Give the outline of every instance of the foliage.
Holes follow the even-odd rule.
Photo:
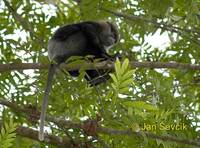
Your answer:
[[[17,126],[16,122],[15,124],[11,119],[9,123],[6,123],[5,121],[4,126],[3,128],[3,126],[1,127],[0,142],[0,147],[3,148],[8,148],[12,146],[15,139],[16,139],[16,135],[15,131]]]
[[[200,71],[196,71],[175,69],[163,69],[137,68],[131,69],[129,66],[132,61],[163,62],[176,62],[194,64],[200,64],[200,12],[200,0],[122,0],[118,1],[114,0],[70,0],[66,1],[62,0],[51,1],[43,0],[2,0],[0,4],[0,64],[13,63],[48,63],[47,52],[47,42],[57,28],[62,25],[88,20],[109,20],[116,23],[119,28],[121,38],[119,43],[109,51],[111,55],[118,52],[122,54],[122,60],[115,62],[115,72],[110,74],[112,78],[106,83],[96,87],[89,86],[84,79],[84,67],[80,70],[81,74],[78,78],[73,78],[69,75],[58,72],[54,81],[53,88],[49,101],[48,114],[57,117],[63,117],[74,122],[81,122],[88,118],[95,119],[98,113],[102,120],[98,123],[105,127],[120,130],[128,130],[137,131],[142,129],[144,123],[151,125],[162,123],[166,125],[185,123],[188,130],[150,130],[149,132],[162,136],[169,135],[184,139],[198,139],[200,136],[200,109],[199,105],[200,101]],[[6,100],[10,100],[21,107],[31,105],[39,109],[41,104],[47,75],[47,70],[24,70],[8,71],[0,73],[0,98]],[[144,135],[141,137],[135,136],[98,134],[98,139],[92,139],[84,134],[80,129],[61,129],[53,124],[47,122],[46,126],[51,134],[63,137],[67,135],[73,140],[84,141],[92,141],[93,147],[131,147],[173,147],[185,147],[185,145],[175,142],[156,140],[152,138],[148,138]],[[8,120],[12,116],[15,122],[21,125],[26,125],[31,128],[36,128],[38,125],[24,117],[21,113],[7,107],[0,106],[0,120]],[[36,147],[55,146],[45,143],[41,143],[31,139],[17,136],[16,141],[18,147]],[[133,16],[134,20],[128,19],[105,10],[110,10]],[[15,126],[10,125],[5,126],[5,133],[8,138]],[[83,63],[82,60],[71,63],[75,65],[78,62]],[[11,6],[9,8],[6,2]]]
[[[115,65],[115,70],[116,74],[114,75],[115,74],[110,74],[111,77],[113,81],[113,83],[111,84],[114,89],[117,93],[124,93],[128,92],[128,87],[126,87],[133,83],[133,70],[129,70],[128,68],[129,64],[129,60],[127,59],[125,59],[125,60],[121,65],[119,59],[117,59]]]

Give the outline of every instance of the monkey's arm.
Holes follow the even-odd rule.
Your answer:
[[[43,141],[44,139],[44,124],[46,113],[48,102],[49,94],[51,90],[52,82],[54,75],[58,66],[59,65],[53,64],[51,64],[49,68],[48,76],[47,81],[46,87],[43,100],[41,111],[39,126],[39,133],[38,137],[40,141]]]

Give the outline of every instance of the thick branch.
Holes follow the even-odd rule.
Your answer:
[[[166,68],[181,69],[196,70],[200,70],[200,65],[192,64],[181,63],[171,62],[165,63],[167,62],[141,62],[133,61],[129,64],[134,68]],[[0,72],[3,72],[15,70],[19,70],[36,69],[47,69],[49,66],[49,64],[33,63],[11,63],[9,64],[0,64]],[[112,69],[114,68],[114,64],[109,62],[100,62],[102,63],[93,64],[89,63],[84,65],[86,68],[87,69]],[[62,63],[61,68],[65,68],[67,70],[75,70],[80,69],[83,65],[81,62],[80,64],[71,66],[68,64],[63,64]]]
[[[66,148],[66,147],[68,148],[81,147],[85,148],[89,146],[89,144],[90,143],[85,143],[81,141],[74,141],[72,142],[70,138],[66,137],[61,137],[48,134],[45,134],[45,138],[43,142],[46,142],[44,143],[55,145],[60,148]],[[16,134],[20,136],[32,139],[38,141],[38,131],[27,127],[22,126],[18,126],[16,130]],[[92,145],[90,145],[91,148],[92,148]]]
[[[130,63],[132,67],[145,68],[166,68],[177,69],[181,69],[196,70],[200,70],[200,65],[192,64],[183,63],[171,62],[166,63],[168,62],[130,62]]]
[[[64,148],[65,147],[69,147],[69,148],[73,146],[73,145],[70,140],[70,139],[66,137],[62,137],[62,138],[57,136],[46,134],[45,133],[45,137],[44,142],[50,144],[56,145]],[[16,131],[17,134],[21,136],[29,138],[34,140],[38,140],[38,131],[27,127],[19,126]]]
[[[177,138],[178,137],[168,136],[158,135],[153,133],[147,132],[135,132],[129,129],[125,130],[121,130],[103,127],[99,126],[97,130],[98,133],[101,133],[111,135],[131,135],[142,136],[144,133],[148,138],[164,140],[165,141],[170,141],[185,144],[196,146],[200,147],[200,142],[198,142],[193,140]],[[47,116],[46,121],[52,122],[58,126],[58,127],[62,127],[62,129],[68,129],[72,128],[83,129],[83,124],[81,123],[76,123],[60,118],[56,118],[51,116]],[[23,108],[16,105],[16,103],[12,103],[8,101],[1,99],[0,102],[0,104],[4,105],[10,108],[15,112],[22,113],[26,114],[27,116],[31,116],[31,114],[29,110]],[[37,140],[37,131],[32,131],[26,132],[31,129],[25,128],[21,128],[23,129],[19,130],[20,135],[31,138],[32,139]],[[61,138],[55,137],[57,136],[48,137],[48,134],[47,136],[47,142],[49,139],[49,144],[50,142],[53,144],[57,144]],[[63,142],[60,144],[65,143],[70,144],[68,139],[65,139],[65,138],[61,140]],[[34,134],[29,134],[32,133]]]

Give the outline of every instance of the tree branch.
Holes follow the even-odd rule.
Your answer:
[[[110,10],[102,8],[99,8],[102,10],[119,17],[123,17],[122,18],[134,21],[137,20],[144,21],[144,22],[152,24],[161,29],[175,33],[180,34],[183,36],[184,36],[192,41],[197,44],[200,45],[198,38],[200,37],[198,32],[199,31],[195,30],[184,28],[177,27],[169,24],[163,23],[159,23],[153,20],[144,18],[144,17],[132,15],[127,14],[123,13],[117,12]]]
[[[67,147],[71,147],[73,146],[69,138],[65,137],[60,137],[52,135],[46,134],[45,133],[45,137],[44,142],[50,144],[57,145],[57,146],[65,148],[64,147],[64,146]],[[16,131],[17,135],[18,135],[29,138],[31,139],[39,141],[38,140],[38,131],[27,127],[19,126]]]
[[[92,144],[91,146],[89,142],[79,141],[81,140],[74,140],[73,138],[73,142],[69,137],[65,136],[57,136],[45,133],[45,137],[43,142],[50,144],[56,145],[62,148],[64,148],[69,147],[69,148],[73,147],[73,148],[77,146],[78,147],[86,147],[90,145],[91,148],[92,148]],[[22,107],[18,105],[15,104],[17,103],[10,102],[3,99],[0,99],[0,104],[6,106],[10,108],[13,112],[18,113],[27,119],[27,120],[32,121],[33,124],[37,123],[37,122],[39,118],[39,112],[35,111],[37,110],[31,106]],[[39,141],[38,136],[38,131],[27,127],[22,126],[18,126],[16,132],[18,135],[29,138],[34,140]],[[71,124],[69,121],[69,124],[66,120],[65,124],[70,127],[72,126],[72,128],[78,128],[75,123]],[[50,122],[55,121],[55,123],[57,119],[51,119],[54,117],[47,116],[46,120]],[[62,125],[63,123],[59,124]],[[1,122],[0,124],[1,126]]]
[[[194,140],[184,139],[171,136],[167,136],[159,135],[153,133],[147,132],[135,132],[129,129],[125,130],[121,130],[110,128],[100,126],[97,128],[97,132],[109,135],[125,135],[129,136],[133,135],[141,137],[142,136],[145,134],[148,138],[155,139],[159,139],[159,140],[175,142],[183,144],[187,144],[189,145],[196,146],[200,147],[200,142],[198,142]],[[48,116],[47,114],[46,121],[52,122],[58,126],[58,127],[62,127],[62,129],[83,129],[83,124],[81,123],[77,123],[60,118],[56,118],[51,116]],[[27,116],[31,116],[31,112],[29,111],[25,108],[25,109],[17,105],[14,102],[12,103],[4,99],[0,99],[0,104],[1,104],[10,108],[15,112],[26,114]],[[69,139],[67,138],[61,138],[59,137],[46,134],[45,137],[45,142],[53,144],[66,144],[70,145]],[[38,131],[23,127],[20,127],[17,131],[19,135],[31,138],[31,139],[38,140],[37,133],[37,132]],[[39,119],[39,114],[38,117]]]
[[[132,68],[152,68],[150,69],[157,68],[164,68],[181,69],[196,70],[200,70],[200,65],[192,64],[181,63],[173,62],[141,62],[133,61],[129,63]],[[0,64],[0,72],[3,72],[15,70],[20,70],[37,69],[47,69],[49,66],[49,64],[35,63],[11,63],[9,64]],[[106,62],[95,63],[97,64],[87,63],[83,64],[85,65],[86,69],[112,69],[114,68],[114,64],[108,61],[104,61]],[[64,64],[64,63],[59,66],[67,70],[75,70],[80,69],[83,65],[82,63],[76,65]]]
[[[86,143],[82,141],[74,141],[72,142],[69,138],[65,136],[66,137],[61,137],[49,134],[45,134],[45,138],[43,142],[48,143],[46,144],[50,144],[58,146],[60,148],[67,148],[65,147],[70,148],[79,147],[88,148],[89,145],[90,147],[91,148],[92,148],[92,145],[87,142]],[[16,130],[16,134],[23,137],[30,138],[30,139],[38,141],[38,131],[27,127],[22,126],[18,126]]]
[[[169,141],[185,144],[196,146],[200,147],[200,142],[192,140],[179,138],[172,136],[168,136],[158,135],[153,133],[147,132],[134,132],[131,130],[117,130],[109,128],[102,128],[99,130],[103,133],[111,135],[132,135],[143,136],[145,134],[146,137],[153,139],[157,139],[165,141]]]

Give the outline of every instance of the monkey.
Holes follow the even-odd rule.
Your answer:
[[[85,21],[87,22],[82,22],[63,26],[57,29],[51,38],[48,43],[48,55],[49,59],[55,63],[51,64],[49,68],[48,76],[45,90],[43,100],[41,111],[39,126],[39,132],[38,137],[40,141],[44,141],[44,124],[49,95],[50,91],[51,91],[52,81],[55,73],[60,64],[64,62],[72,56],[84,56],[91,55],[94,57],[93,59],[101,58],[103,60],[115,60],[119,55],[118,53],[112,56],[107,53],[107,50],[114,46],[119,40],[119,35],[117,27],[109,21]],[[101,70],[97,71],[98,70],[86,70],[85,78],[92,86],[97,85],[104,82],[109,79],[109,75],[105,71]],[[69,72],[69,74],[76,77],[80,74],[78,70],[74,70]]]

